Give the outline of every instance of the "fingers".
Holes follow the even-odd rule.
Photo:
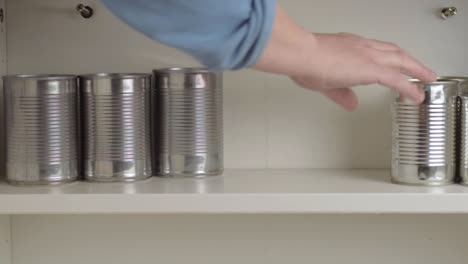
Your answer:
[[[350,112],[356,110],[356,109],[358,105],[358,100],[356,95],[352,89],[348,88],[340,88],[338,89],[334,89],[321,91],[321,93],[337,104],[341,106]],[[297,78],[291,77],[295,82],[305,88],[310,88],[304,80]]]
[[[352,89],[348,88],[342,88],[340,89],[335,89],[324,91],[321,93],[323,94],[336,103],[344,108],[348,111],[355,111],[358,105],[358,100],[356,95]]]
[[[415,78],[419,79],[425,82],[435,81],[437,77],[436,74],[426,67],[421,63],[402,50],[396,51],[380,51],[375,50],[371,51],[373,58],[378,64],[393,68],[406,75]]]
[[[416,85],[413,84],[408,81],[407,77],[391,68],[382,67],[382,68],[376,70],[374,74],[377,78],[376,82],[389,88],[397,92],[403,96],[410,98],[417,103],[421,103],[424,99],[424,95],[423,91],[419,89]]]
[[[424,99],[424,94],[422,90],[408,81],[408,76],[426,82],[436,81],[437,76],[434,72],[412,57],[402,49],[394,44],[382,41],[364,38],[356,35],[343,33],[323,37],[329,37],[324,39],[324,43],[328,45],[331,51],[334,49],[345,55],[342,60],[336,59],[344,65],[337,72],[343,76],[319,76],[311,81],[299,82],[303,87],[310,87],[312,82],[316,90],[321,90],[322,93],[335,102],[350,111],[354,110],[357,106],[358,102],[356,97],[352,90],[348,89],[332,89],[335,87],[350,87],[356,85],[364,85],[377,83],[387,87],[397,92],[402,96],[410,98],[417,103],[421,103]],[[335,56],[336,52],[333,52],[330,57]],[[329,82],[325,77],[331,79]]]
[[[437,77],[435,73],[411,56],[397,45],[391,43],[373,39],[368,39],[349,33],[341,33],[337,35],[350,39],[355,43],[364,46],[370,51],[375,62],[379,64],[391,67],[397,69],[402,73],[414,78],[427,82],[435,81]]]
[[[367,46],[378,50],[385,51],[398,51],[402,50],[398,45],[388,42],[372,39],[367,39],[366,42]]]
[[[437,80],[437,75],[398,46],[393,44],[376,40],[368,40],[368,46],[372,48],[371,51],[373,59],[377,64],[384,66],[379,70],[378,79],[379,83],[392,89],[398,92],[401,96],[410,98],[417,103],[421,103],[424,99],[424,93],[415,85],[408,81],[406,75],[423,81],[424,82],[431,82]]]
[[[374,56],[377,60],[377,62],[400,70],[400,72],[412,77],[419,79],[425,82],[435,81],[437,77],[435,73],[411,56],[397,45],[392,43],[382,41],[373,39],[368,39],[362,38],[358,36],[350,34],[342,34],[347,37],[355,39],[356,42],[361,38],[361,43],[365,43],[365,45],[373,50]]]
[[[337,35],[339,35],[346,38],[354,40],[355,43],[363,44],[365,46],[370,47],[374,49],[385,51],[397,51],[402,49],[397,45],[389,42],[387,42],[374,39],[368,39],[364,37],[356,35],[349,33],[340,33]]]

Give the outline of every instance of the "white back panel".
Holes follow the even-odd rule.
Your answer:
[[[260,264],[309,263],[332,264],[341,263],[358,264],[369,263],[390,264],[399,263],[432,264],[448,263],[453,264],[467,264],[468,225],[467,216],[421,215],[417,216],[365,215],[356,216],[346,215],[283,216],[273,215],[252,216],[238,215],[212,216],[180,215],[176,216],[163,215],[155,216],[33,216],[13,216],[13,264],[126,264],[130,263],[141,264],[167,263],[176,264],[228,264],[251,263]]]
[[[0,263],[5,264],[11,264],[11,244],[10,216],[6,215],[0,215]]]

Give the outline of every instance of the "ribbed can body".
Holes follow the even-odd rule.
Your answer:
[[[223,115],[222,74],[210,72],[203,69],[177,68],[173,69],[154,70],[153,109],[154,166],[156,170],[156,174],[160,176],[187,177],[196,177],[221,174],[223,170]]]
[[[78,100],[77,77],[72,75],[18,75],[4,77],[4,96],[6,139],[6,166],[7,180],[13,184],[24,185],[53,184],[74,181],[79,176],[78,165],[78,148],[77,144],[78,134],[78,119],[77,104]]]
[[[463,96],[468,96],[468,77],[460,76],[444,76],[440,79],[455,81],[458,83],[457,113],[456,136],[456,147],[455,147],[457,155],[456,154],[457,172],[457,181],[461,180],[463,184],[467,184],[465,182],[468,175],[468,170],[464,169],[465,163],[465,153],[468,149],[465,147],[466,137],[466,132],[463,119],[465,118],[466,112],[466,107],[462,106],[462,102]]]
[[[424,84],[415,80],[414,83],[425,92],[425,101],[419,106],[409,99],[397,96],[393,104],[393,138],[392,161],[392,182],[411,185],[444,185],[453,183],[455,179],[456,169],[456,132],[458,83],[450,80],[441,80],[431,83]]]
[[[85,179],[93,181],[134,181],[148,178],[152,175],[151,160],[150,127],[150,106],[151,76],[147,74],[95,74],[80,76],[82,116],[81,124],[82,134],[82,163]]]
[[[460,96],[461,101],[460,128],[460,151],[459,168],[460,176],[462,184],[467,185],[468,183],[468,94]]]

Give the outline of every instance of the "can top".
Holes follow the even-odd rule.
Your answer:
[[[436,81],[432,82],[425,83],[418,79],[409,79],[410,82],[415,84],[427,86],[436,85],[451,85],[459,83],[457,82],[459,81],[455,79],[451,79],[450,77],[445,77],[441,78],[438,78]]]
[[[92,74],[88,74],[80,75],[79,78],[86,79],[127,79],[144,78],[149,77],[152,75],[149,73],[94,73]]]
[[[5,94],[9,96],[22,97],[33,97],[49,95],[54,95],[75,94],[77,90],[77,75],[61,74],[22,74],[20,75],[8,75],[3,77],[4,83]]]
[[[448,80],[454,80],[460,82],[468,82],[468,76],[441,76],[443,77],[439,77],[439,79]]]
[[[190,67],[186,68],[180,67],[173,67],[171,68],[166,68],[156,69],[152,71],[155,73],[182,73],[186,74],[195,73],[206,73],[204,74],[212,73],[216,73],[205,68],[199,67]]]
[[[77,77],[76,75],[66,74],[21,74],[17,75],[7,75],[2,78],[5,80],[11,80],[15,79],[22,80],[20,79],[40,80],[65,80],[76,79]]]
[[[156,90],[161,89],[190,89],[201,89],[218,90],[222,88],[222,72],[211,71],[205,68],[167,68],[163,69],[157,69],[153,71],[154,75],[154,86]]]
[[[150,90],[151,74],[147,73],[97,73],[93,74],[83,75],[79,76],[80,82],[80,89],[81,93],[99,95],[131,94],[138,93],[145,93]]]
[[[440,77],[442,78],[457,81],[459,85],[458,92],[459,95],[467,95],[468,93],[468,77],[458,76],[443,76],[445,77]]]
[[[451,104],[454,100],[458,94],[459,82],[455,80],[445,79],[440,78],[433,82],[426,83],[416,79],[410,79],[409,81],[417,86],[424,91],[425,99],[422,105],[443,104]],[[418,105],[407,97],[403,97],[397,94],[396,101],[400,103],[412,105]]]

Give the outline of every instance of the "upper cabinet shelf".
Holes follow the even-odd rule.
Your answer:
[[[447,213],[468,213],[468,188],[456,185],[444,187],[414,187],[394,185],[389,182],[389,172],[385,170],[306,170],[228,170],[223,177],[215,177],[203,179],[169,179],[153,178],[147,181],[127,184],[93,184],[82,182],[52,187],[12,187],[0,182],[0,214],[83,214],[190,213],[213,214],[236,213],[260,214],[267,213],[279,214],[326,213]]]

